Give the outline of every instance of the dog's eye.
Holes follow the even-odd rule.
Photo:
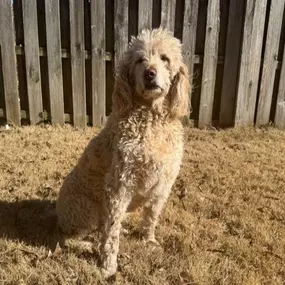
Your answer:
[[[143,63],[141,62],[145,61],[145,58],[141,58],[137,59],[135,63],[138,64]]]
[[[161,60],[168,63],[170,62],[169,58],[164,54],[160,56]]]

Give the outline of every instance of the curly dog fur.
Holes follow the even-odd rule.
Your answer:
[[[158,218],[167,199],[179,171],[183,153],[183,128],[179,118],[187,114],[190,88],[187,67],[183,64],[180,41],[172,36],[168,31],[160,28],[150,31],[145,29],[137,38],[133,38],[128,49],[118,66],[113,95],[113,110],[104,128],[99,135],[92,139],[75,167],[67,176],[60,191],[56,207],[59,228],[65,238],[87,234],[92,229],[97,229],[102,235],[101,251],[103,271],[106,277],[115,274],[117,267],[117,256],[119,248],[119,237],[121,226],[125,213],[143,206],[142,233],[147,241],[156,242],[154,233]]]

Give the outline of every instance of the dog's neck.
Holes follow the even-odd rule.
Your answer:
[[[135,118],[139,120],[145,118],[147,118],[152,121],[156,122],[171,121],[179,119],[178,117],[171,115],[170,110],[170,99],[168,95],[155,98],[145,98],[139,95],[134,92],[132,98],[132,104],[126,109],[120,112],[113,110],[112,114],[119,120],[125,120],[131,118]]]
[[[140,96],[135,95],[133,98],[133,103],[132,110],[135,111],[149,112],[155,114],[156,114],[161,117],[166,117],[167,115],[167,106],[166,101],[167,99],[163,96],[156,98],[149,98],[147,99]]]

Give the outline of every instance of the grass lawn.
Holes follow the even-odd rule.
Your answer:
[[[152,249],[144,245],[137,237],[140,213],[131,214],[124,226],[127,230],[121,237],[118,274],[116,284],[142,285],[146,284],[161,285],[195,285],[242,284],[252,285],[259,284],[285,285],[285,133],[272,128],[264,129],[244,129],[217,131],[186,130],[184,162],[178,179],[161,217],[156,236],[161,243],[162,249]],[[57,256],[47,257],[48,250],[45,246],[51,224],[47,214],[54,208],[54,202],[63,179],[76,162],[88,142],[99,130],[92,128],[76,130],[69,126],[58,128],[47,126],[38,126],[6,130],[0,129],[0,284],[42,284],[46,285],[63,284],[109,284],[101,279],[97,266],[98,256],[78,247],[71,241],[68,250]]]

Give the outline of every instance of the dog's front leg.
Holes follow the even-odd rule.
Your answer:
[[[147,204],[143,209],[143,216],[141,226],[141,231],[146,242],[154,243],[155,244],[159,245],[155,237],[155,229],[160,215],[164,205],[168,198],[171,190],[172,185],[174,180],[169,183],[167,183],[160,181],[152,190],[153,196]]]
[[[111,276],[115,274],[117,269],[117,257],[119,249],[119,239],[121,227],[121,224],[125,215],[128,206],[131,200],[131,197],[124,186],[122,186],[116,191],[108,191],[106,196],[105,211],[105,222],[102,240],[101,254],[102,258],[102,269],[103,273],[106,278]]]

